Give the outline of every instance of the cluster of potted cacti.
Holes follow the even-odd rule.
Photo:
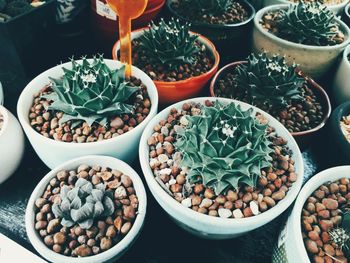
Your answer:
[[[120,55],[120,42],[115,43],[112,53],[114,60],[105,59],[101,56],[76,60],[54,67],[37,76],[24,89],[17,103],[18,118],[33,148],[44,163],[52,169],[35,188],[28,203],[26,214],[26,229],[30,240],[37,251],[52,262],[105,262],[121,257],[140,232],[146,212],[146,195],[139,175],[126,163],[134,160],[138,153],[142,171],[153,196],[161,206],[179,226],[196,235],[212,239],[228,239],[248,232],[268,223],[285,211],[295,200],[302,186],[304,171],[303,159],[300,151],[318,138],[314,136],[324,127],[331,114],[330,100],[325,90],[310,77],[323,78],[350,41],[350,29],[326,7],[331,1],[291,1],[290,5],[274,5],[263,8],[255,16],[255,10],[247,1],[221,0],[169,0],[166,4],[175,18],[153,22],[147,27],[131,32],[131,42],[133,67],[131,77],[126,77],[125,66],[117,60]],[[274,255],[275,262],[292,262],[293,251],[297,252],[298,261],[335,262],[349,257],[346,243],[350,241],[348,230],[349,180],[349,166],[324,172],[307,183],[298,198],[287,229],[288,237],[282,236]],[[331,126],[336,138],[341,138],[341,150],[346,157],[349,153],[350,111],[348,102],[332,113]],[[253,51],[246,60],[230,63],[217,72],[220,60],[220,41],[253,46]],[[11,124],[16,124],[9,113],[0,106],[0,142],[13,143]],[[349,60],[346,51],[334,85],[339,98],[344,98],[350,89],[345,85]],[[149,10],[161,7],[165,1],[149,1]],[[209,83],[211,97],[197,97]],[[248,32],[254,18],[253,42],[247,42]],[[162,104],[172,104],[157,114],[158,100]],[[106,6],[105,1],[96,1],[96,5]]]

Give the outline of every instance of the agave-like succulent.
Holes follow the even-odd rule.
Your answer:
[[[214,189],[216,194],[219,194],[230,188],[238,190],[239,186],[243,184],[255,186],[263,168],[271,167],[272,158],[270,155],[273,151],[269,140],[267,136],[267,126],[260,123],[253,115],[253,110],[251,109],[244,111],[233,103],[226,104],[216,101],[214,107],[201,106],[201,114],[194,116],[187,116],[188,124],[177,132],[178,137],[174,147],[182,154],[181,166],[188,168],[187,178],[190,183],[197,182],[199,178],[204,185]]]
[[[343,215],[341,226],[339,227],[334,228],[328,231],[331,241],[335,243],[338,248],[344,251],[346,256],[349,261],[350,259],[350,212],[346,211]]]
[[[235,79],[237,86],[231,91],[234,92],[236,88],[248,101],[250,104],[261,105],[265,105],[269,108],[279,109],[288,106],[292,100],[297,101],[302,99],[302,87],[305,82],[304,78],[297,74],[295,65],[288,66],[284,57],[280,57],[276,55],[270,58],[264,53],[256,55],[252,54],[248,57],[248,63],[238,65],[235,69]],[[233,93],[231,97],[236,97]]]
[[[119,69],[113,70],[108,67],[104,62],[103,57],[99,56],[94,58],[91,62],[84,58],[80,64],[72,58],[72,69],[63,68],[64,74],[62,78],[56,79],[51,78],[53,92],[41,96],[52,101],[47,110],[55,110],[64,112],[63,116],[60,120],[60,124],[68,121],[72,121],[78,124],[82,121],[86,121],[90,127],[95,122],[105,126],[108,116],[114,116],[118,114],[128,114],[134,112],[134,106],[128,103],[131,96],[141,88],[139,87],[133,87],[125,78],[125,68],[124,66]]]
[[[202,12],[211,15],[219,15],[224,13],[232,6],[233,2],[232,0],[184,0],[189,3],[193,6],[197,8],[194,8],[200,12]]]
[[[276,26],[278,30],[278,34],[283,38],[297,43],[320,46],[337,44],[334,38],[337,34],[338,25],[335,21],[335,16],[333,12],[317,1],[306,3],[304,1],[300,1],[297,5],[291,5],[286,9],[281,9],[279,12],[279,18],[276,22]]]
[[[61,189],[60,196],[61,200],[61,204],[54,203],[52,206],[52,211],[56,218],[60,218],[62,226],[70,227],[76,224],[85,229],[89,229],[93,225],[94,219],[101,217],[106,217],[112,215],[115,209],[113,201],[113,194],[111,191],[105,190],[105,184],[102,183],[95,185],[83,178],[79,178],[72,189],[68,186],[64,185]]]
[[[174,68],[185,63],[193,64],[194,60],[194,55],[200,51],[196,43],[198,36],[190,33],[190,23],[180,24],[179,20],[172,19],[168,22],[165,22],[162,18],[158,25],[152,22],[149,29],[146,29],[142,35],[137,39],[140,41],[140,45],[144,48],[149,56],[149,60],[153,63],[158,64]]]

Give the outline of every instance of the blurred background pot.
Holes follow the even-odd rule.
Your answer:
[[[333,85],[333,95],[335,104],[338,105],[342,103],[350,100],[350,64],[348,56],[349,56],[350,52],[350,44],[344,51],[336,73]]]

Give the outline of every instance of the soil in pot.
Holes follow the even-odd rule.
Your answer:
[[[216,62],[211,50],[207,48],[204,44],[200,43],[197,36],[189,34],[189,24],[182,24],[177,20],[172,19],[168,24],[163,20],[157,25],[151,23],[151,28],[145,30],[142,36],[132,41],[133,55],[133,62],[135,66],[139,68],[156,81],[171,82],[185,80],[189,78],[199,76],[211,70]]]
[[[83,257],[95,255],[103,252],[111,248],[123,239],[132,227],[136,217],[138,208],[138,198],[133,187],[133,183],[129,176],[124,174],[120,171],[105,167],[95,166],[91,167],[87,165],[83,164],[75,169],[69,171],[65,170],[58,172],[54,178],[50,181],[41,197],[35,201],[35,206],[36,214],[34,227],[42,239],[44,244],[55,252],[68,256],[77,257]]]
[[[171,8],[175,10],[179,15],[187,19],[196,23],[215,24],[226,25],[230,24],[234,24],[246,21],[249,17],[249,11],[238,1],[233,0],[217,1],[197,0],[193,1],[189,0],[174,0],[171,4]]]
[[[340,126],[343,133],[348,142],[350,143],[350,115],[346,116],[344,116],[340,122]],[[0,126],[1,128],[1,124],[0,122]],[[1,119],[0,121],[1,123]]]
[[[301,224],[303,237],[305,246],[311,262],[347,262],[350,256],[350,252],[348,251],[349,229],[347,226],[349,221],[349,210],[350,183],[348,178],[343,178],[334,182],[329,182],[320,186],[307,200],[302,211]]]
[[[45,3],[44,1],[40,1],[34,0],[35,1],[19,0],[0,0],[0,22],[5,22],[8,20],[17,16],[25,13],[35,8],[36,7],[40,6]]]
[[[344,32],[340,30],[339,26],[335,20],[335,14],[322,5],[320,2],[313,1],[309,3],[301,2],[296,5],[291,5],[285,9],[271,11],[265,14],[260,22],[261,26],[270,33],[285,40],[300,44],[315,46],[331,46],[343,43],[345,40]]]
[[[324,119],[324,114],[320,99],[314,92],[314,90],[306,80],[296,72],[295,66],[287,66],[284,58],[276,57],[268,58],[265,53],[257,55],[251,54],[247,63],[244,62],[228,68],[222,72],[214,87],[214,96],[223,97],[235,99],[252,104],[274,116],[279,121],[291,132],[298,132],[310,130],[318,126]]]
[[[148,140],[149,149],[150,165],[156,180],[165,191],[186,208],[214,217],[229,218],[241,218],[254,216],[273,208],[279,201],[284,199],[289,189],[297,179],[294,166],[293,154],[287,146],[287,141],[276,134],[273,128],[267,125],[267,120],[260,114],[251,117],[251,112],[243,112],[233,104],[224,105],[217,101],[206,101],[205,105],[193,103],[184,103],[180,109],[173,108],[166,119],[159,122],[154,128],[154,132]],[[263,141],[265,146],[261,145],[262,152],[252,152],[252,146],[247,140],[251,140],[257,134],[248,128],[253,123],[262,128],[264,135],[255,146]],[[195,147],[191,150],[192,145],[197,143],[211,145],[207,148],[199,150]],[[246,163],[260,158],[258,167],[253,172],[254,163]],[[235,126],[231,123],[243,118],[245,124],[239,124]],[[203,115],[211,117],[212,123],[206,124]],[[220,110],[224,112],[229,111],[231,115],[217,115]],[[191,122],[198,118],[202,124],[197,126]],[[207,132],[209,144],[201,136]],[[234,155],[227,156],[226,145]],[[213,141],[210,134],[220,136]],[[238,172],[230,171],[226,164],[232,168]],[[234,149],[234,143],[240,149]],[[248,156],[241,156],[244,151]],[[242,175],[249,173],[248,177]],[[198,161],[192,163],[193,159]],[[241,138],[238,143],[237,138]]]
[[[151,107],[151,103],[146,86],[139,79],[132,77],[128,80],[124,80],[124,70],[120,68],[119,79],[112,83],[112,75],[108,76],[103,81],[102,72],[100,75],[92,73],[77,75],[78,85],[82,86],[82,90],[86,88],[91,90],[92,94],[88,94],[89,99],[84,102],[76,101],[72,103],[73,107],[81,108],[83,102],[91,105],[88,115],[82,117],[80,113],[73,113],[73,115],[66,111],[67,106],[60,107],[56,107],[57,103],[61,103],[56,97],[55,92],[60,84],[53,84],[45,86],[39,93],[34,95],[33,105],[30,109],[29,115],[30,125],[38,132],[44,136],[59,141],[81,143],[99,141],[116,137],[121,135],[133,129],[139,124],[148,116]],[[97,104],[92,105],[91,102],[97,100],[98,95],[94,90],[99,90],[102,100]],[[114,89],[103,94],[105,88],[104,85],[110,85]],[[103,58],[99,58],[99,63],[103,63],[97,67],[108,67],[103,62]],[[108,95],[114,102],[103,103]],[[73,82],[70,82],[69,87],[73,91]],[[102,112],[97,116],[97,111]]]

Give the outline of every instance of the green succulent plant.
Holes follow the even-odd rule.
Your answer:
[[[213,15],[218,15],[223,14],[232,6],[233,2],[232,0],[184,0],[193,6],[195,7],[195,9],[206,14]]]
[[[79,178],[72,189],[68,186],[64,185],[61,189],[60,196],[61,200],[61,204],[53,203],[52,210],[56,218],[60,218],[62,226],[70,227],[77,224],[84,229],[88,229],[93,225],[94,219],[101,217],[106,217],[112,215],[115,209],[113,201],[113,193],[105,190],[105,185],[102,183],[95,185],[83,178]]]
[[[280,16],[275,23],[278,30],[278,34],[283,38],[301,44],[321,46],[328,45],[333,45],[337,43],[334,38],[338,34],[337,30],[338,26],[336,22],[334,13],[325,6],[317,1],[308,3],[301,1],[296,5],[291,5],[286,9],[281,9],[279,12]]]
[[[274,56],[270,58],[264,53],[256,55],[252,54],[248,57],[247,63],[238,65],[235,69],[235,79],[237,86],[231,91],[233,92],[237,89],[240,95],[241,94],[246,98],[250,104],[261,105],[265,105],[269,108],[279,109],[288,106],[292,100],[297,101],[303,100],[302,91],[302,87],[305,83],[305,79],[296,73],[296,65],[288,66],[284,57]],[[232,97],[236,97],[233,93]]]
[[[331,241],[335,243],[337,247],[344,251],[346,256],[349,261],[350,259],[350,212],[346,211],[343,215],[341,226],[339,227],[334,228],[328,231]]]
[[[158,64],[174,68],[185,63],[193,64],[194,60],[194,55],[200,51],[197,45],[196,46],[197,35],[192,35],[189,30],[190,28],[190,23],[180,24],[179,20],[172,19],[168,22],[165,22],[162,18],[158,25],[152,22],[149,29],[146,29],[142,35],[138,39],[142,48],[144,48],[149,56],[149,60],[153,63]]]
[[[192,183],[196,182],[200,179],[204,185],[214,189],[216,194],[220,194],[229,188],[238,189],[241,184],[256,186],[257,180],[261,173],[261,169],[271,166],[272,157],[270,155],[273,151],[267,136],[267,125],[262,125],[253,115],[253,109],[244,111],[233,103],[225,105],[216,100],[214,107],[201,106],[201,114],[194,116],[187,116],[188,125],[181,129],[177,133],[177,140],[175,144],[176,149],[182,154],[182,159],[181,166],[189,169],[187,176],[188,181]]]
[[[95,122],[104,125],[107,123],[107,118],[119,114],[129,114],[134,112],[134,106],[129,104],[129,100],[132,95],[140,89],[140,87],[133,87],[125,78],[125,68],[124,66],[119,69],[112,70],[105,64],[102,56],[94,58],[91,62],[84,58],[80,64],[72,58],[72,69],[63,68],[64,74],[62,78],[58,79],[50,78],[52,82],[52,91],[54,92],[41,96],[52,101],[47,110],[55,110],[64,112],[63,116],[60,120],[60,124],[64,123],[68,121],[73,121],[76,125],[85,120],[90,127]]]

